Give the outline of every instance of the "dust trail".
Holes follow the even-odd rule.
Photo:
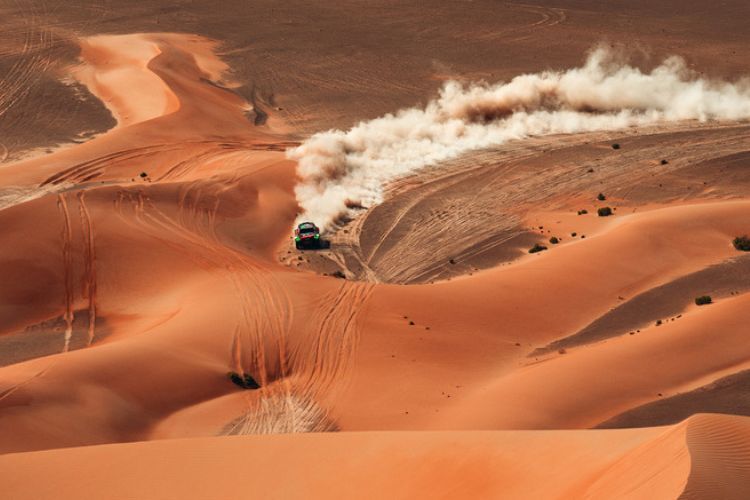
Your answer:
[[[603,48],[592,50],[582,68],[521,75],[507,83],[466,85],[453,81],[445,83],[436,99],[423,108],[412,108],[359,124],[347,131],[333,130],[314,135],[300,146],[288,151],[288,156],[298,161],[299,183],[296,188],[297,199],[304,211],[299,217],[329,228],[339,219],[347,215],[352,207],[373,205],[382,201],[383,187],[387,181],[459,155],[469,150],[500,145],[508,141],[549,134],[574,133],[623,129],[629,127],[687,120],[740,120],[750,118],[750,79],[728,82],[705,79],[688,69],[681,57],[670,57],[648,73],[628,64],[621,56]]]

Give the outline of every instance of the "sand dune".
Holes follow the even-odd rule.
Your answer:
[[[740,417],[699,415],[673,427],[612,431],[443,432],[401,433],[388,432],[259,436],[173,440],[4,455],[0,459],[5,490],[15,498],[97,498],[101,496],[168,498],[200,497],[246,498],[249,493],[266,498],[345,498],[482,497],[523,498],[674,498],[682,494],[685,498],[703,498],[719,494],[723,498],[741,498],[746,485],[750,449],[735,446],[736,439],[747,442],[748,419]],[[87,471],[86,489],[80,489],[79,478],[69,475],[70,469]]]
[[[632,2],[628,10],[581,2],[434,4],[430,9],[355,3],[264,2],[168,6],[153,0],[126,7],[85,1],[73,10],[34,0],[25,5],[5,6],[0,60],[9,70],[0,87],[0,118],[8,132],[0,147],[0,488],[7,498],[246,498],[333,497],[460,498],[746,498],[750,489],[750,433],[746,407],[725,402],[746,390],[750,296],[747,255],[733,246],[733,238],[750,232],[748,125],[739,113],[714,113],[694,99],[689,116],[672,116],[679,105],[639,106],[642,95],[597,95],[598,114],[636,113],[638,127],[602,126],[586,102],[556,94],[606,32],[615,43],[637,39],[656,48],[652,57],[635,52],[624,80],[666,76],[690,85],[678,102],[694,93],[746,96],[744,47],[747,4],[732,1],[719,12],[673,16],[673,3]],[[366,121],[400,109],[429,110],[445,80],[507,82],[525,72],[546,98],[498,108],[497,97],[516,85],[455,86],[442,109],[485,131],[499,115],[562,113],[593,119],[587,126],[535,129],[436,156],[389,147],[431,137],[450,149],[457,144],[442,130],[404,130],[408,141],[351,138],[381,122]],[[330,250],[296,252],[290,238],[293,225],[308,207],[298,193],[307,176],[296,161],[328,136],[343,155],[404,167],[396,173],[365,170],[354,187],[377,190],[373,207],[348,198],[346,216],[329,227]],[[673,53],[688,61],[680,71],[656,64]],[[63,123],[73,137],[62,138],[36,116]],[[227,374],[250,377],[261,387],[243,391]],[[51,79],[72,92],[38,96]],[[685,42],[684,30],[712,44]],[[695,305],[698,295],[711,295],[712,305]],[[355,132],[312,135],[334,127]],[[712,116],[722,122],[681,121]],[[537,242],[547,250],[528,253]]]

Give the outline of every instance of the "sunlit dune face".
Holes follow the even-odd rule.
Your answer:
[[[673,1],[614,3],[563,0],[530,4],[493,2],[248,2],[244,0],[116,3],[79,0],[75,5],[31,0],[0,5],[0,220],[0,494],[4,498],[698,498],[748,498],[750,453],[750,343],[746,342],[750,320],[750,90],[743,48],[749,40],[747,2],[729,0],[720,7]]]

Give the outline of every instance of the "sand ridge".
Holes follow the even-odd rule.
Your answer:
[[[695,123],[529,139],[470,153],[391,183],[382,204],[337,227],[331,250],[296,252],[289,235],[300,210],[295,194],[298,165],[285,154],[318,124],[348,125],[393,104],[379,90],[399,96],[394,101],[432,97],[411,69],[389,82],[368,78],[356,64],[348,75],[331,70],[352,54],[277,68],[287,53],[268,51],[267,65],[229,67],[239,57],[255,58],[267,41],[260,34],[248,44],[151,27],[116,34],[103,30],[80,37],[81,59],[72,72],[112,112],[116,125],[88,141],[37,158],[2,165],[0,173],[0,474],[9,496],[20,498],[129,496],[246,498],[248,490],[265,497],[413,497],[607,498],[747,496],[748,417],[703,414],[668,421],[669,426],[618,430],[587,429],[636,408],[693,391],[750,368],[745,339],[749,291],[727,279],[720,287],[707,270],[741,265],[731,239],[748,231],[747,123]],[[532,44],[531,32],[564,30],[595,12],[566,7],[508,4],[506,30],[461,25],[472,44]],[[365,8],[362,17],[395,33],[412,32],[411,21]],[[663,310],[641,306],[644,300],[680,287],[689,276],[692,287]],[[488,59],[465,61],[471,70],[434,61],[432,73],[481,76]],[[365,87],[373,98],[351,107],[343,96],[328,112],[314,103],[328,95],[355,95]],[[614,315],[633,328],[607,329],[606,335],[575,336]],[[228,371],[251,375],[262,388],[243,391],[227,378]],[[313,29],[282,7],[287,24],[300,32]],[[530,63],[510,60],[503,72],[519,72]],[[713,305],[693,305],[697,294],[712,294]],[[417,32],[424,42],[445,36],[429,30]],[[86,485],[69,473],[71,467],[86,471]],[[597,217],[597,207],[617,208],[612,217]],[[533,243],[546,243],[548,250],[529,255]],[[438,45],[449,55],[456,41],[441,41]]]
[[[720,490],[728,498],[742,498],[735,492],[744,487],[742,474],[749,457],[747,449],[737,450],[732,445],[733,439],[743,439],[749,428],[746,417],[699,415],[671,427],[613,431],[523,432],[448,432],[396,433],[390,432],[257,436],[187,439],[78,448],[37,453],[10,454],[0,457],[4,472],[12,467],[15,472],[2,478],[13,498],[57,498],[75,493],[81,498],[94,498],[103,490],[122,497],[149,497],[170,498],[217,496],[224,498],[246,498],[248,490],[267,499],[303,496],[310,498],[343,498],[353,495],[363,498],[411,498],[415,495],[442,498],[468,497],[539,498],[610,498],[677,497],[683,490],[686,498],[703,498]],[[72,466],[86,467],[89,477],[85,492],[65,471]],[[722,475],[715,475],[704,468],[716,453],[725,459]],[[226,463],[252,462],[254,474],[237,474]],[[43,470],[49,480],[42,483],[34,479]]]

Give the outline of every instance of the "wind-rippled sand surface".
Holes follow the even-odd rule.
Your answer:
[[[747,3],[733,0],[719,9],[700,2],[633,2],[621,7],[592,1],[403,3],[230,1],[138,2],[134,5],[84,1],[72,4],[33,0],[0,3],[0,132],[0,490],[6,498],[743,498],[750,496],[750,429],[747,375],[750,365],[750,254],[736,250],[731,240],[750,231],[750,126],[738,111],[747,88]],[[537,130],[497,143],[484,142],[392,176],[357,173],[383,196],[374,205],[352,198],[324,235],[333,242],[329,250],[297,252],[288,236],[309,199],[296,199],[298,151],[343,152],[344,162],[331,169],[318,162],[326,182],[349,175],[354,167],[407,161],[380,142],[377,154],[367,146],[374,119],[405,108],[424,109],[446,81],[501,83],[523,74],[581,67],[589,49],[604,43],[646,74],[672,54],[685,58],[684,73],[727,96],[730,81],[740,104],[715,116],[659,117],[630,126]],[[512,106],[496,117],[493,96],[482,96],[482,107],[470,104],[469,125],[496,127],[500,119],[530,110]],[[261,389],[244,391],[227,378],[228,371],[251,375]],[[314,133],[354,128],[344,143],[318,141]],[[426,155],[432,154],[436,120],[420,138]],[[543,112],[563,103],[547,92]],[[614,216],[597,217],[597,208],[613,207]],[[714,298],[709,306],[694,305],[701,294]],[[549,249],[528,255],[535,242]],[[373,164],[346,157],[362,153]],[[601,113],[584,105],[576,113]]]

